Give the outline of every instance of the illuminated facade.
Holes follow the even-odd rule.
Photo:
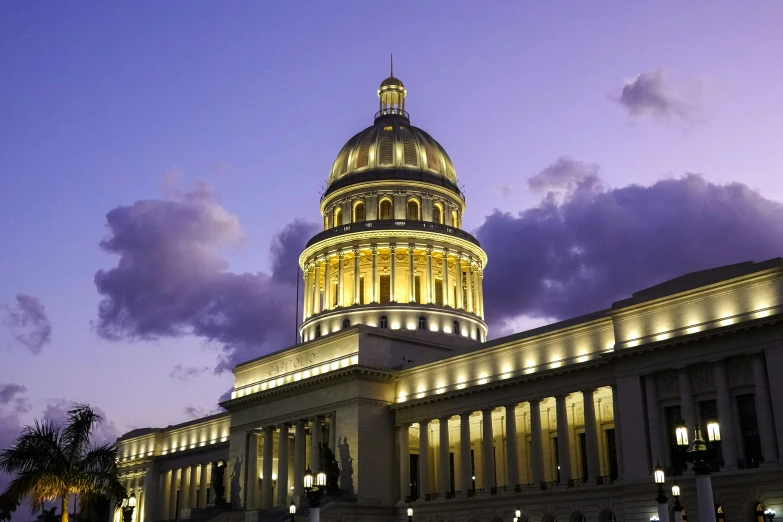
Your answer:
[[[712,478],[719,521],[765,522],[758,513],[769,507],[783,513],[783,324],[783,259],[741,264],[690,274],[642,291],[602,311],[487,342],[481,283],[487,260],[477,241],[459,228],[465,205],[448,155],[430,136],[408,124],[403,83],[392,76],[382,83],[376,123],[349,140],[334,163],[321,204],[325,230],[310,241],[300,258],[305,284],[302,343],[236,366],[235,385],[225,413],[165,428],[133,430],[119,439],[122,475],[139,500],[136,521],[184,519],[247,522],[285,519],[287,506],[294,498],[304,521],[303,476],[306,467],[317,473],[322,442],[331,449],[340,468],[340,498],[330,499],[320,512],[323,522],[404,520],[409,501],[414,508],[416,521],[510,522],[517,507],[524,522],[647,522],[657,511],[652,471],[658,461],[672,472],[674,426],[679,417],[690,425],[719,421],[725,467]],[[677,477],[689,522],[700,521],[692,472]],[[211,508],[219,481],[232,509]]]

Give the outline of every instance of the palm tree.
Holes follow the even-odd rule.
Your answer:
[[[16,475],[2,496],[6,502],[19,502],[27,497],[31,500],[33,511],[39,509],[45,501],[61,500],[61,522],[68,522],[68,503],[69,495],[79,496],[85,502],[90,502],[101,496],[107,497],[117,505],[127,494],[120,480],[117,463],[117,447],[113,444],[95,445],[90,442],[90,435],[94,427],[104,419],[87,405],[76,405],[68,413],[64,425],[60,427],[48,421],[38,422],[24,429],[12,447],[0,453],[0,471]]]

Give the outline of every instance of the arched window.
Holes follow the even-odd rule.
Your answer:
[[[389,220],[393,219],[393,208],[392,203],[390,199],[386,198],[381,200],[379,204],[379,210],[378,214],[380,220]]]
[[[417,200],[413,199],[410,199],[407,204],[407,220],[420,220],[419,204]]]
[[[480,341],[481,341],[481,335],[480,330],[478,326],[476,326],[475,331],[476,339]]]
[[[343,320],[342,324],[342,328],[345,329],[350,327],[350,320],[346,318],[346,319]]]
[[[607,509],[604,509],[599,515],[599,522],[617,522],[617,518],[615,514],[611,510]]]
[[[460,325],[459,321],[455,320],[453,322],[453,333],[456,335],[460,335]]]
[[[452,211],[452,226],[459,228],[460,227],[458,215],[456,210],[454,211]]]
[[[570,522],[586,522],[586,519],[584,514],[578,511],[571,513],[570,520],[569,518]]]
[[[315,331],[315,337],[318,338],[321,336],[321,325],[317,325]]]
[[[388,327],[388,320],[386,316],[384,315],[385,316],[381,316],[379,320],[379,327],[385,329],[389,328]]]
[[[366,217],[365,216],[365,205],[363,201],[359,201],[354,204],[353,211],[353,222],[360,222],[365,221]]]
[[[418,329],[422,330],[426,330],[427,326],[427,318],[424,316],[420,316],[418,320]]]
[[[441,224],[443,224],[443,210],[442,206],[438,203],[436,203],[433,207],[433,222]]]
[[[339,207],[334,210],[334,227],[342,225],[342,209]]]

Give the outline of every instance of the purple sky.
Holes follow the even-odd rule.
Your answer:
[[[744,259],[783,254],[783,233],[765,233],[781,213],[774,201],[783,201],[783,134],[782,1],[760,2],[575,2],[565,7],[543,2],[399,2],[393,13],[372,2],[99,2],[55,3],[5,2],[0,20],[0,244],[0,384],[25,387],[0,389],[0,420],[12,427],[66,401],[88,401],[102,409],[118,430],[185,421],[192,412],[207,412],[232,383],[230,373],[214,374],[222,344],[236,341],[224,331],[178,336],[125,324],[114,341],[101,336],[95,272],[112,270],[130,250],[105,251],[99,244],[111,237],[106,214],[142,200],[153,201],[149,215],[118,210],[117,219],[149,219],[148,225],[167,227],[166,209],[183,209],[200,180],[211,184],[209,201],[194,212],[226,212],[232,229],[197,239],[223,256],[232,275],[224,284],[237,288],[240,274],[262,272],[276,281],[282,269],[297,270],[295,265],[274,266],[270,246],[277,233],[296,218],[317,222],[319,193],[335,155],[348,138],[372,122],[378,84],[388,73],[388,54],[395,53],[395,74],[405,82],[412,123],[430,132],[449,151],[468,198],[465,228],[477,231],[489,252],[488,272],[511,269],[514,254],[543,251],[544,228],[531,236],[529,222],[544,212],[546,191],[555,214],[574,216],[557,237],[588,237],[608,255],[624,249],[651,223],[662,223],[673,216],[696,223],[682,244],[725,234],[722,227],[740,221],[734,237],[746,237],[748,228],[765,234],[718,247]],[[510,328],[611,303],[563,303],[524,287],[514,296],[522,304],[494,312]],[[605,296],[626,295],[656,279],[703,266],[704,258],[682,258],[651,279],[629,272]],[[584,288],[571,263],[558,263],[558,269],[539,277]],[[657,215],[596,214],[624,199]],[[489,249],[495,238],[514,232],[519,246],[511,253]],[[677,200],[680,210],[719,200],[707,213],[668,212],[668,202]],[[589,265],[599,284],[614,269],[598,258]],[[288,292],[284,282],[268,283],[252,276],[260,289],[279,295]],[[199,324],[190,315],[166,326],[192,332]],[[699,172],[705,177],[655,185],[658,180]],[[736,205],[726,223],[715,224],[726,206]],[[546,244],[547,252],[568,252],[569,246]],[[211,301],[210,289],[187,286]],[[542,266],[542,259],[524,259],[526,267]],[[716,187],[737,180],[748,187]],[[242,299],[220,287],[226,300]],[[581,233],[577,225],[602,223]],[[251,354],[256,348],[245,346],[236,353]],[[626,189],[630,183],[652,188]]]

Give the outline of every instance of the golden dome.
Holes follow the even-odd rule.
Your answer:
[[[405,99],[407,92],[399,79],[391,75],[382,82],[378,92],[380,109],[375,116],[375,123],[354,136],[347,142],[338,155],[330,171],[328,186],[352,174],[379,171],[418,171],[429,176],[431,180],[436,181],[433,176],[456,186],[456,176],[452,162],[443,147],[427,133],[420,129],[411,125],[405,107]]]
[[[373,126],[368,127],[351,138],[341,150],[331,169],[328,182],[329,185],[350,174],[379,170],[407,170],[420,171],[438,176],[456,185],[456,175],[452,162],[443,147],[426,132],[408,123],[407,119],[400,117],[380,117]]]

